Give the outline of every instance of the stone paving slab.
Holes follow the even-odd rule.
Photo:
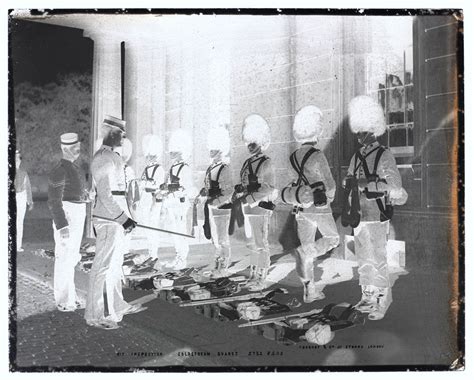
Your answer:
[[[165,337],[156,332],[152,334],[132,323],[127,322],[127,315],[118,330],[106,331],[91,327],[86,325],[83,318],[84,309],[69,313],[63,313],[55,309],[52,289],[46,284],[42,283],[27,275],[19,273],[17,279],[17,324],[16,345],[11,345],[12,350],[16,348],[16,360],[12,369],[26,371],[41,367],[47,370],[63,369],[70,367],[118,367],[129,368],[147,366],[214,366],[215,362],[208,357],[187,356],[180,354],[185,350],[180,342],[174,342],[169,337]]]

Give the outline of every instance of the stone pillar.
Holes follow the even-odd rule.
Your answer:
[[[91,38],[94,42],[93,67],[92,92],[92,107],[91,144],[91,154],[94,155],[96,142],[100,136],[100,126],[105,115],[111,115],[117,117],[121,117],[121,65],[120,40],[112,36],[94,32],[90,33],[85,31],[83,36]],[[87,237],[93,237],[91,219],[91,206],[89,206],[86,221],[86,228],[85,232]]]
[[[83,36],[91,38],[94,42],[93,70],[92,93],[92,128],[93,144],[99,138],[100,126],[105,115],[110,115],[121,118],[121,55],[120,40],[109,35],[96,33],[89,33],[85,31]]]
[[[165,60],[164,47],[156,40],[135,40],[125,40],[125,58],[124,115],[128,128],[127,134],[133,145],[133,154],[130,163],[138,177],[142,171],[145,163],[142,144],[143,136],[147,134],[154,134],[160,137],[162,153],[164,148],[165,132]],[[163,163],[163,155],[157,158]]]

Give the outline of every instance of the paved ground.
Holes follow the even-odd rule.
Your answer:
[[[121,329],[110,331],[105,331],[87,326],[83,318],[83,309],[70,313],[63,313],[56,310],[53,299],[52,289],[48,286],[27,275],[19,273],[17,280],[17,330],[16,339],[17,357],[16,364],[20,370],[24,370],[41,367],[50,370],[77,366],[100,367],[120,366],[126,367],[186,365],[191,366],[209,366],[216,365],[211,358],[184,356],[189,350],[181,347],[181,342],[177,342],[157,332],[150,334],[150,330],[144,330],[136,323],[128,321],[126,316]]]
[[[48,370],[78,367],[82,370],[90,367],[104,369],[108,367],[128,369],[138,367],[169,369],[198,368],[219,366],[234,367],[300,366],[355,365],[449,365],[457,355],[448,288],[451,270],[449,263],[436,267],[432,265],[408,269],[408,273],[397,280],[393,288],[394,302],[383,321],[372,321],[337,333],[330,345],[321,347],[307,344],[284,346],[266,338],[252,328],[243,329],[238,327],[239,322],[218,322],[196,314],[192,308],[182,308],[159,299],[149,299],[148,310],[138,314],[126,316],[120,330],[104,331],[89,327],[83,321],[83,309],[73,313],[62,313],[54,309],[51,287],[53,260],[33,254],[35,249],[52,247],[49,220],[27,219],[29,227],[25,232],[25,252],[15,256],[18,270],[17,287],[18,309],[16,340],[17,370]],[[334,283],[326,288],[327,299],[310,305],[302,305],[299,310],[322,307],[329,302],[356,302],[361,298],[354,269],[330,266],[315,271]],[[301,289],[291,268],[291,254],[276,253],[271,260],[281,262],[281,273],[273,275],[301,302]],[[208,261],[211,247],[192,248],[192,264],[198,265]],[[125,289],[124,296],[129,301],[150,296],[150,292]],[[76,281],[79,290],[86,290],[87,274],[77,270]],[[242,248],[235,250],[235,257],[244,257]]]

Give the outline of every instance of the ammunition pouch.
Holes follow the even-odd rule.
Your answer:
[[[383,198],[385,196],[385,192],[369,192],[366,188],[363,192],[367,199],[371,199],[370,200]],[[385,183],[387,182],[383,179],[379,179],[378,175],[371,174],[367,176],[367,182],[369,183],[374,182],[376,183],[381,182]]]
[[[247,187],[247,192],[249,193],[253,193],[258,191],[258,190],[261,186],[258,182],[258,178],[254,173],[250,173],[248,176],[249,183]]]
[[[180,190],[180,184],[178,183],[172,183],[168,184],[167,188],[168,192],[172,193]]]
[[[314,205],[317,207],[322,207],[327,205],[327,200],[326,191],[324,183],[320,181],[312,184],[310,186],[313,190]]]
[[[242,184],[238,184],[234,186],[234,189],[236,193],[243,193],[247,190],[245,188]]]
[[[232,203],[227,203],[223,205],[218,207],[218,209],[232,209]]]
[[[217,198],[222,195],[221,189],[219,187],[215,188],[213,188],[211,187],[208,191],[208,197],[211,198]]]
[[[276,206],[273,202],[267,201],[263,201],[259,202],[258,206],[264,209],[270,210],[272,211],[274,210]]]

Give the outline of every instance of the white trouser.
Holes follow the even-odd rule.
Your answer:
[[[69,237],[64,239],[53,223],[55,246],[54,279],[54,295],[56,304],[69,308],[76,308],[76,291],[74,279],[75,273],[75,267],[81,258],[80,249],[83,234],[86,211],[86,205],[83,203],[75,203],[63,201],[63,208],[68,223]]]
[[[307,213],[301,212],[296,216],[298,236],[302,245],[297,248],[297,270],[302,281],[314,281],[314,259],[325,254],[325,253],[334,248],[339,244],[339,234],[333,217],[331,213]],[[315,241],[317,231],[318,229],[323,237]]]
[[[161,212],[162,202],[155,202],[153,199],[151,205],[148,209],[148,212],[144,220],[144,224],[148,226],[157,228],[161,228]],[[144,229],[145,233],[146,233],[148,249],[151,257],[154,258],[158,258],[158,250],[160,242],[160,233],[149,229]]]
[[[215,248],[215,259],[221,259],[225,268],[229,266],[231,257],[231,253],[230,240],[228,230],[230,219],[230,211],[226,214],[217,215],[213,215],[214,211],[211,207],[210,210],[209,221],[210,225],[213,244]]]
[[[162,220],[167,225],[164,227],[168,230],[185,234],[188,234],[187,227],[188,226],[187,215],[190,207],[189,202],[181,202],[177,199],[172,198],[163,200]],[[188,238],[177,235],[171,235],[173,240],[177,257],[186,261],[189,250]]]
[[[252,215],[250,214],[246,215],[248,219],[252,234],[252,239],[255,245],[256,251],[252,251],[250,258],[250,265],[260,268],[268,269],[270,265],[270,252],[268,240],[269,227],[271,212],[267,212],[266,214],[262,215]]]
[[[95,256],[89,276],[89,285],[85,313],[84,317],[88,323],[97,323],[106,319],[105,313],[104,290],[107,298],[108,319],[117,322],[121,321],[123,317],[123,313],[130,305],[123,300],[122,289],[122,279],[123,251],[122,246],[125,236],[123,227],[119,224],[96,219],[94,219],[94,228],[96,232],[96,251]]]
[[[16,193],[16,205],[17,209],[16,222],[16,235],[17,249],[22,248],[23,234],[24,219],[26,211],[27,205],[27,193],[25,189],[24,191]]]
[[[376,222],[360,222],[359,226],[354,229],[355,252],[359,267],[358,269],[359,275],[359,284],[362,286],[371,285],[384,288],[390,287],[386,247],[389,228],[389,222]]]

